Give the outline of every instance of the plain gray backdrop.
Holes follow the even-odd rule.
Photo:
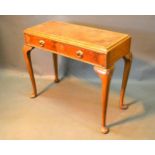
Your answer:
[[[131,48],[134,58],[130,78],[137,80],[145,80],[154,79],[155,75],[155,16],[107,16],[103,15],[97,16],[86,15],[80,16],[62,15],[58,15],[42,16],[36,15],[38,16],[0,16],[0,67],[5,68],[22,71],[25,73],[26,69],[23,57],[22,49],[23,43],[23,30],[28,27],[48,21],[64,21],[78,24],[87,25],[91,26],[124,33],[129,33],[132,37],[132,43]],[[60,76],[69,75],[73,75],[81,78],[85,78],[89,80],[96,79],[97,77],[93,70],[92,66],[87,64],[59,56],[59,70]],[[35,74],[41,75],[41,76],[53,74],[53,66],[51,53],[46,52],[36,49],[32,51],[32,58],[33,66]],[[119,80],[122,76],[123,66],[123,62],[121,59],[115,66],[115,71],[114,78]]]

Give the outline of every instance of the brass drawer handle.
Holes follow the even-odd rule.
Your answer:
[[[41,47],[43,47],[45,43],[45,41],[44,40],[40,40],[39,43]]]
[[[83,56],[83,52],[80,50],[76,52],[76,54],[78,58],[82,58]]]

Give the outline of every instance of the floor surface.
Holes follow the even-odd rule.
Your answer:
[[[29,97],[31,90],[31,84],[28,77],[24,75],[5,71],[1,71],[0,74],[0,139],[53,139],[90,139],[94,140],[101,139],[155,139],[155,81],[129,81],[126,96],[126,104],[129,104],[129,109],[124,111],[120,110],[118,106],[119,104],[119,92],[121,81],[117,80],[112,81],[108,107],[107,123],[110,128],[110,133],[105,135],[100,133],[101,109],[101,87],[99,82],[90,82],[70,76],[63,78],[59,84],[54,84],[52,78],[36,78],[39,96],[34,99],[30,99]]]

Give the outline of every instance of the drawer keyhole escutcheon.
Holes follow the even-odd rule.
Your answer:
[[[80,50],[79,49],[76,53],[76,54],[78,58],[82,58],[83,56],[83,52]]]
[[[43,47],[45,43],[45,41],[44,40],[40,40],[39,43],[41,47]]]

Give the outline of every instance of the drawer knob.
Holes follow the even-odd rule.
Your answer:
[[[82,58],[83,56],[83,52],[80,50],[76,52],[76,54],[78,58]]]
[[[45,41],[44,40],[40,40],[39,43],[41,47],[43,47],[45,43]]]

